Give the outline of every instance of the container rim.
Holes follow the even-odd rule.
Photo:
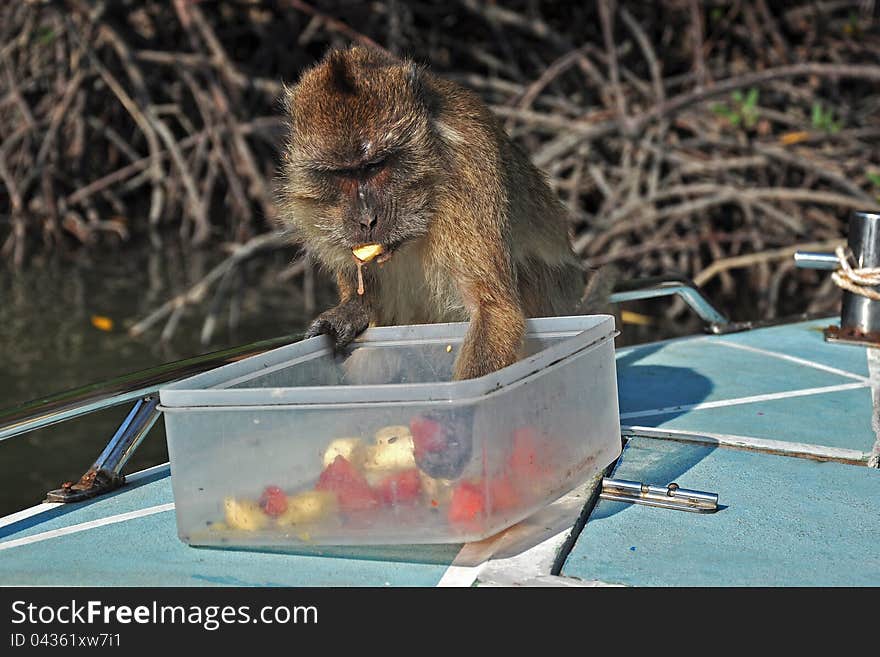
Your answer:
[[[567,338],[511,365],[481,377],[462,381],[380,384],[248,388],[227,388],[230,382],[293,364],[299,360],[327,353],[331,348],[326,337],[321,336],[283,347],[182,380],[160,390],[160,409],[165,412],[192,410],[320,406],[338,408],[347,405],[402,403],[462,403],[484,397],[532,376],[567,358],[616,336],[618,332],[611,315],[582,315],[527,320],[526,337],[563,337]],[[431,343],[462,340],[469,323],[458,323],[374,328],[367,331],[355,342],[365,346],[391,346],[396,344]]]

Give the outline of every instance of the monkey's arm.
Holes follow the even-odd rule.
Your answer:
[[[511,299],[482,298],[476,305],[471,314],[470,325],[455,365],[454,377],[458,380],[479,377],[511,364],[517,360],[524,332],[524,317],[518,305]]]
[[[470,316],[470,324],[454,367],[454,377],[458,380],[479,377],[511,364],[518,359],[525,327],[525,319],[515,284],[512,264],[499,233],[496,239],[469,240],[469,244],[478,245],[468,251],[459,251],[459,256],[451,266],[451,272]],[[482,224],[483,228],[500,230],[500,226],[487,222]]]
[[[368,327],[371,316],[371,309],[369,291],[363,295],[356,294],[355,285],[346,272],[340,272],[337,276],[337,285],[340,297],[339,303],[334,307],[320,314],[309,327],[306,333],[307,338],[325,334],[331,338],[337,348],[346,346]],[[372,280],[368,290],[374,290],[377,281]]]

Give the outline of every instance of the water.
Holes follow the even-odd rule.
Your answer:
[[[304,307],[300,280],[279,281],[277,275],[295,254],[284,250],[263,255],[246,264],[221,303],[214,337],[207,346],[200,343],[202,324],[211,299],[187,311],[168,345],[159,342],[164,320],[140,338],[129,337],[125,329],[202,278],[221,256],[190,251],[186,247],[166,245],[164,252],[135,249],[100,256],[83,252],[67,257],[35,257],[24,271],[14,273],[0,266],[0,408],[5,409],[30,400],[190,356],[302,330],[311,315]],[[0,442],[0,516],[40,502],[47,491],[59,487],[64,481],[76,481],[92,464],[128,410],[126,405]],[[167,461],[163,423],[159,420],[125,469],[126,473]],[[333,304],[332,285],[320,280],[318,307]]]

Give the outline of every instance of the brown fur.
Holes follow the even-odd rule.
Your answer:
[[[570,245],[566,212],[543,176],[506,134],[496,117],[475,94],[407,62],[392,61],[373,51],[356,48],[331,53],[285,94],[291,133],[280,176],[282,220],[293,227],[320,263],[337,275],[340,303],[318,317],[309,334],[329,333],[339,343],[347,343],[369,324],[384,325],[470,320],[470,326],[454,370],[458,379],[481,376],[516,361],[521,346],[525,317],[572,314],[583,289],[583,272]],[[350,248],[369,241],[379,241],[394,253],[385,264],[365,266],[366,294],[360,298],[355,291],[356,266]]]

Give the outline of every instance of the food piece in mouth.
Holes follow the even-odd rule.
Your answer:
[[[363,265],[370,262],[377,257],[383,254],[384,250],[383,245],[376,243],[369,243],[353,248],[352,252],[356,260],[358,271],[358,286],[357,291],[359,296],[362,296],[365,292],[362,269]]]
[[[351,250],[353,254],[360,262],[367,263],[383,253],[384,249],[382,245],[377,243],[371,243],[362,245]]]

